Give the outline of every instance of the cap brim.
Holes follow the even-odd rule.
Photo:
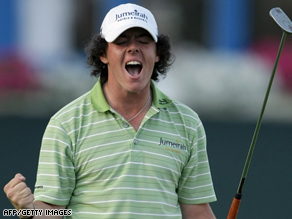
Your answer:
[[[151,28],[147,29],[144,24],[144,26],[138,24],[134,25],[133,24],[129,24],[119,28],[114,29],[105,36],[105,40],[108,42],[114,42],[118,37],[119,36],[125,31],[131,28],[135,28],[136,27],[144,29],[148,32],[150,33],[150,34],[153,38],[156,43],[158,40],[158,38],[156,34],[155,35],[155,30],[151,30]]]

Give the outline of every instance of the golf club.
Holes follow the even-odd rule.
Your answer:
[[[285,40],[287,35],[292,34],[292,23],[288,16],[278,7],[270,10],[270,15],[281,28],[283,32],[275,63],[274,66],[268,86],[265,97],[262,107],[259,119],[258,120],[254,133],[249,150],[248,155],[246,160],[241,178],[238,189],[233,199],[228,215],[227,219],[236,219],[238,213],[241,200],[242,196],[243,187],[246,180],[247,175],[248,171],[251,161],[255,146],[259,132],[263,116],[269,95],[275,74],[280,56]]]

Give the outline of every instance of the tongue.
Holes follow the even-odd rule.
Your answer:
[[[131,74],[133,76],[138,75],[139,74],[141,70],[141,66],[137,65],[131,65],[133,66],[130,65],[125,67],[127,68],[126,69],[130,75]]]

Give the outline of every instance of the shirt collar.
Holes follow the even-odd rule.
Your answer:
[[[99,112],[105,112],[111,109],[105,98],[103,93],[101,84],[99,79],[90,92],[90,96],[91,102],[94,108]]]
[[[111,109],[105,98],[103,93],[101,84],[99,79],[90,92],[90,96],[91,102],[93,106],[97,111],[101,112],[105,112]],[[153,105],[157,108],[164,108],[168,106],[172,103],[172,100],[157,88],[157,87],[152,80],[151,82],[151,86],[153,94]]]
[[[164,108],[169,106],[172,102],[172,100],[166,95],[161,91],[160,91],[154,83],[155,82],[151,81],[151,86],[153,94],[153,103],[156,108]]]

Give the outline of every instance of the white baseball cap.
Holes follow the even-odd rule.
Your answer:
[[[134,27],[138,27],[142,28],[146,30],[150,33],[153,38],[155,42],[157,42],[158,30],[157,24],[153,15],[149,10],[145,8],[135,4],[127,3],[129,4],[122,4],[118,6],[111,9],[106,15],[102,23],[100,31],[101,36],[108,42],[112,42],[122,33],[126,30]]]

